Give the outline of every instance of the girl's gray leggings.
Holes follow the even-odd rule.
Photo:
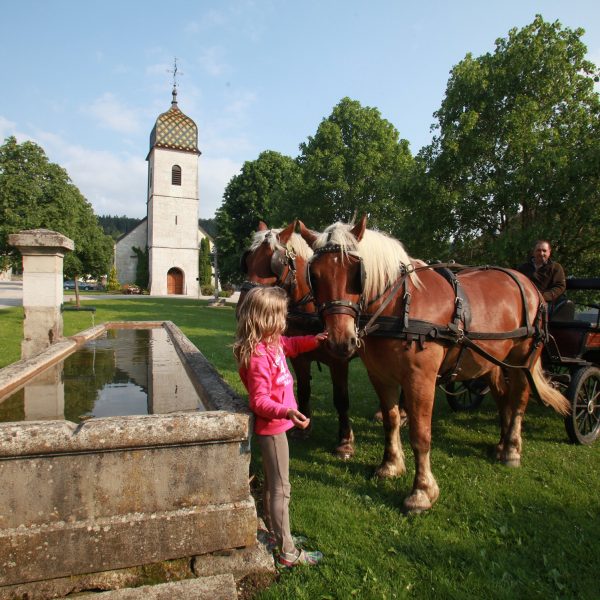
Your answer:
[[[282,552],[289,553],[295,552],[295,547],[290,530],[289,507],[291,487],[289,480],[289,451],[286,432],[275,435],[256,435],[261,451],[265,481],[263,495],[264,516],[267,527],[275,536],[278,545]]]

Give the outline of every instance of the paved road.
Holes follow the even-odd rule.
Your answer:
[[[9,307],[22,305],[22,281],[0,281],[0,309]],[[125,299],[129,298],[133,299],[150,298],[150,296],[144,296],[117,294],[113,295],[109,294],[103,294],[98,296],[94,296],[87,293],[81,297],[86,300],[97,300],[113,298]],[[236,304],[239,297],[239,292],[235,292],[231,297],[226,299],[226,304]],[[211,300],[213,296],[202,296],[201,299],[207,300]],[[167,298],[173,298],[173,296],[161,296]],[[74,295],[72,295],[67,298],[74,298]]]
[[[22,306],[22,281],[0,281],[0,309],[12,306]]]

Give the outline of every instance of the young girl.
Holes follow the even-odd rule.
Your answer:
[[[266,524],[280,550],[277,560],[280,566],[291,567],[300,564],[315,565],[323,558],[319,551],[308,552],[296,547],[290,531],[289,514],[290,489],[289,476],[289,452],[286,431],[295,426],[304,430],[309,424],[309,419],[298,410],[293,390],[293,379],[287,366],[285,356],[293,356],[315,349],[327,336],[326,332],[313,336],[286,337],[282,335],[286,327],[287,305],[287,295],[282,288],[257,287],[249,291],[239,309],[234,354],[238,363],[240,377],[248,391],[250,408],[255,416],[254,429],[261,452],[265,479],[263,501]]]

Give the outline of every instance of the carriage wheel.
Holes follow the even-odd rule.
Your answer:
[[[600,433],[600,368],[594,367],[583,367],[576,371],[566,394],[571,404],[571,414],[565,418],[565,425],[570,441],[574,443],[590,445],[594,442]]]
[[[481,380],[475,379],[476,380],[461,382],[449,382],[444,387],[446,394],[446,398],[452,410],[457,411],[473,410],[479,407],[489,389]]]

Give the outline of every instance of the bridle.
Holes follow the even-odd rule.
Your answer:
[[[351,251],[343,251],[342,245],[336,244],[328,244],[315,250],[313,255],[307,263],[307,267],[306,278],[310,293],[315,299],[310,273],[310,266],[315,259],[324,254],[338,252],[354,260],[358,261],[360,272],[359,290],[360,296],[359,301],[356,303],[349,300],[332,300],[317,305],[317,309],[322,319],[327,315],[336,314],[343,314],[351,316],[357,323],[361,312],[365,309],[364,287],[366,276],[364,265],[362,258],[357,252]]]
[[[288,248],[282,249],[276,248],[273,253],[270,263],[270,269],[277,280],[272,284],[268,284],[245,280],[242,284],[240,288],[242,292],[246,292],[256,287],[280,287],[285,290],[290,295],[297,283],[296,274],[296,254]],[[250,250],[246,250],[241,257],[240,264],[241,269],[244,273],[248,273],[246,262],[247,257],[253,252]],[[266,240],[262,243],[268,243]]]

